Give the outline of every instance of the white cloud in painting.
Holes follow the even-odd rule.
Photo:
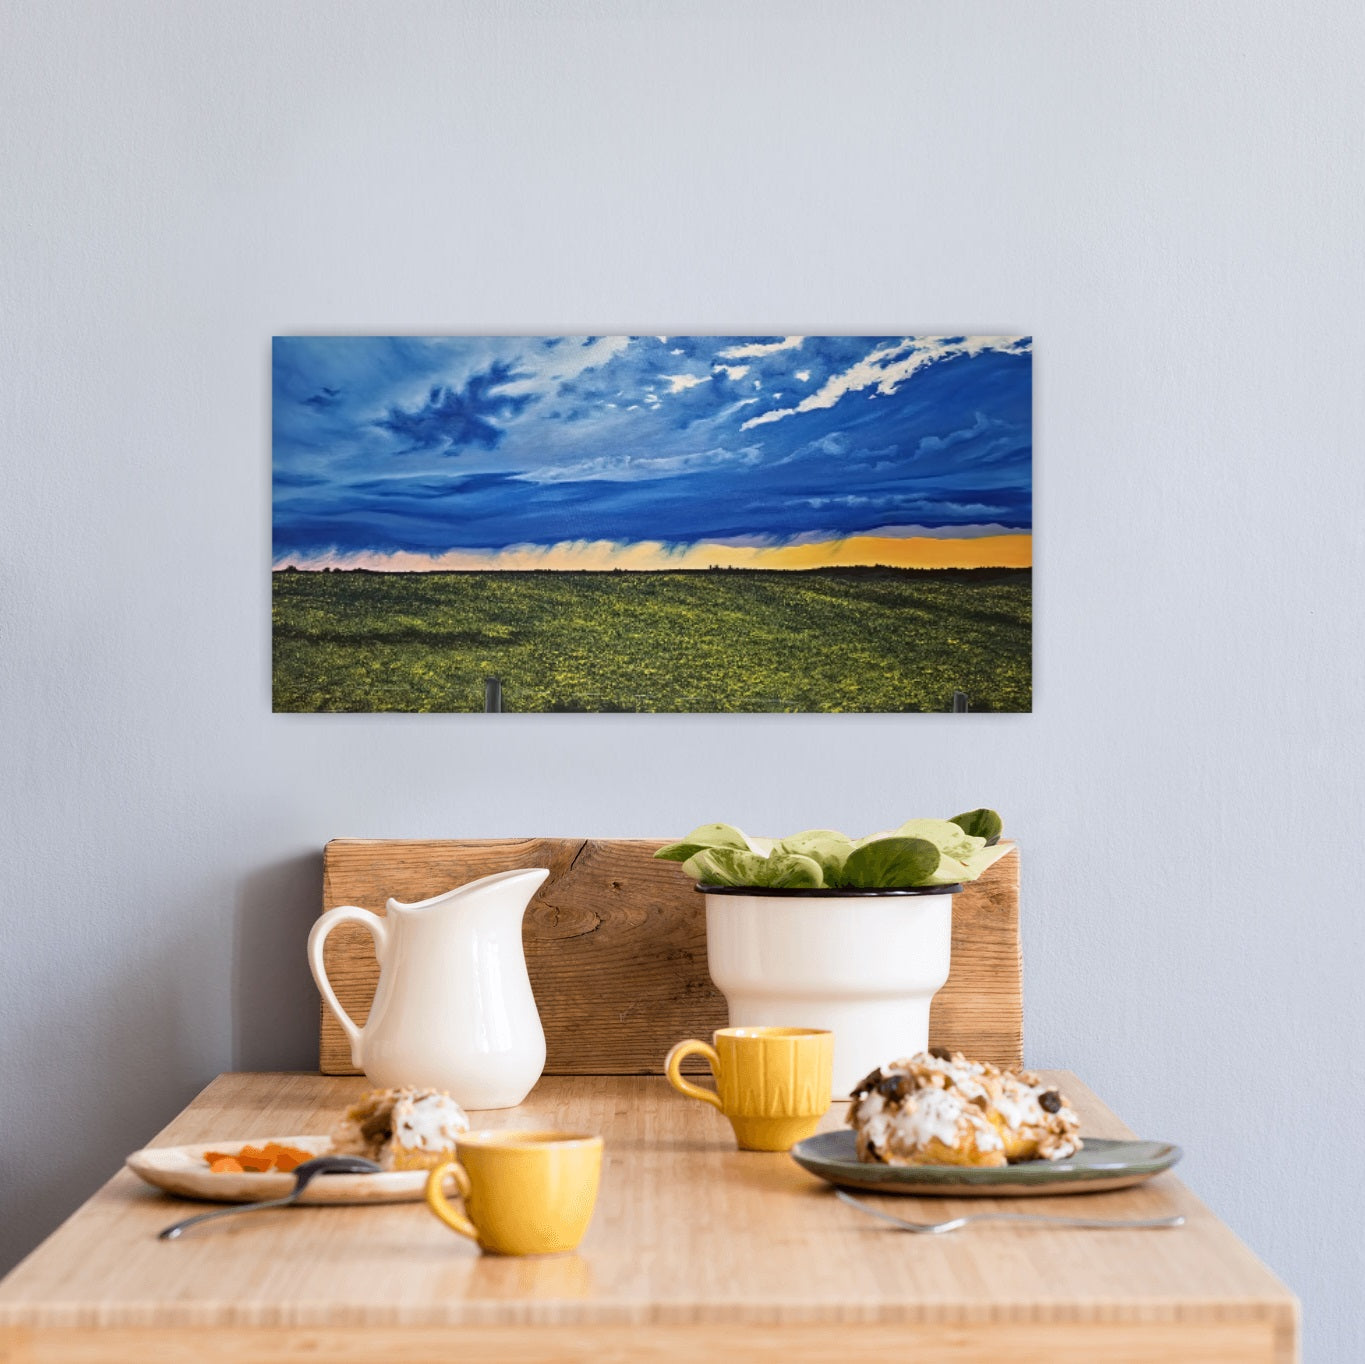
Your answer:
[[[944,435],[928,435],[920,439],[917,446],[917,454],[932,453],[948,449],[990,431],[1006,427],[1007,423],[999,420],[990,418],[978,411],[974,415],[972,424],[949,432]]]
[[[889,539],[971,539],[1020,534],[1020,530],[998,523],[987,523],[960,525],[930,525],[897,523],[875,527],[858,533],[868,538]],[[835,526],[800,532],[793,536],[757,535],[717,540],[717,543],[743,543],[798,546],[825,543],[847,537],[847,532]]]
[[[845,394],[872,389],[871,396],[895,394],[899,385],[919,369],[940,360],[960,355],[974,356],[990,349],[1020,353],[1028,349],[1026,337],[926,337],[904,338],[876,348],[843,372],[830,376],[818,391],[790,408],[772,409],[746,421],[743,429],[777,421],[795,414],[833,407]]]
[[[660,375],[661,380],[669,384],[669,394],[675,394],[697,386],[710,380],[711,375],[694,375],[685,373],[674,375]]]
[[[511,358],[518,373],[516,378],[504,387],[511,393],[531,392],[548,393],[557,385],[575,379],[586,371],[604,366],[614,357],[628,349],[631,343],[630,336],[601,336],[597,337],[565,337],[547,359],[532,360],[521,350],[514,351]],[[508,346],[518,342],[522,338],[507,338]]]
[[[716,352],[720,359],[742,359],[764,356],[787,350],[799,348],[805,340],[805,336],[788,336],[776,342],[767,343],[757,342],[738,345]]]
[[[731,365],[717,364],[712,367],[717,372],[724,372],[730,381],[737,381],[749,372],[751,365]]]
[[[794,372],[794,378],[803,383],[809,382],[810,378],[810,370],[800,370]]]
[[[902,510],[921,514],[951,512],[961,515],[992,516],[1004,514],[1008,509],[1000,506],[978,503],[962,503],[935,499],[921,495],[891,494],[882,495],[838,494],[793,499],[794,504],[814,508],[872,508],[884,511]]]
[[[976,524],[927,526],[923,525],[892,525],[877,527],[864,533],[869,536],[881,538],[928,538],[967,539],[1020,534],[1019,528],[1007,526],[998,522]]]
[[[705,424],[712,428],[723,425],[728,419],[746,407],[758,404],[761,400],[756,397],[745,397],[727,405],[718,412],[715,417],[708,420]]]
[[[672,455],[623,455],[601,456],[565,465],[546,466],[515,475],[518,480],[539,484],[572,483],[593,481],[632,482],[674,477],[678,474],[723,466],[742,467],[757,464],[761,457],[761,446],[753,445],[733,451],[723,447]]]
[[[851,447],[852,441],[843,431],[829,433],[801,447],[795,454],[816,453],[838,456],[847,454]]]

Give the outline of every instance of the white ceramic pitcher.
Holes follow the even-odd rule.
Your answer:
[[[309,937],[309,961],[318,990],[350,1039],[352,1060],[378,1088],[408,1085],[446,1090],[463,1107],[476,1109],[511,1108],[524,1099],[543,1071],[546,1055],[544,1034],[528,977],[522,943],[522,920],[529,900],[549,875],[548,869],[525,869],[496,873],[422,902],[407,904],[388,899],[385,918],[353,905],[334,908],[320,916]],[[323,950],[326,934],[342,922],[360,923],[373,935],[381,975],[366,1025],[362,1029],[344,1012],[326,975]]]

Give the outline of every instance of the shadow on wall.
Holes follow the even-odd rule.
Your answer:
[[[222,921],[225,886],[206,885],[175,894],[173,903],[144,888],[115,953],[108,946],[72,954],[72,978],[40,1008],[26,1008],[6,1044],[36,1055],[59,1053],[31,1101],[44,1123],[8,1126],[0,1150],[0,1269],[4,1273],[117,1170],[124,1154],[145,1144],[222,1068],[317,1069],[318,999],[306,962],[306,940],[321,901],[322,855],[317,851],[260,868],[239,881],[235,895],[230,992],[234,1039],[230,1054],[216,1044],[213,1017],[228,984],[218,974],[226,927]]]
[[[0,1190],[4,1197],[0,1222],[0,1273],[5,1272],[119,1169],[124,1154],[145,1144],[217,1070],[191,1000],[197,985],[184,966],[204,956],[205,938],[201,924],[189,923],[163,937],[129,938],[139,949],[117,962],[108,951],[76,962],[84,978],[69,981],[44,1010],[26,1011],[23,1033],[6,1037],[6,1043],[40,1055],[52,1053],[55,1038],[61,1054],[42,1089],[25,1099],[44,1120],[7,1126],[0,1147]]]
[[[307,964],[307,936],[321,909],[323,861],[320,849],[260,868],[243,878],[237,891],[232,982],[233,1067],[242,1070],[318,1070],[319,998]]]

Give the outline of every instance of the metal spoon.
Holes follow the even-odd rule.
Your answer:
[[[314,1177],[327,1174],[348,1174],[378,1173],[382,1169],[377,1163],[360,1157],[345,1155],[322,1155],[302,1163],[294,1169],[295,1186],[291,1193],[282,1198],[235,1205],[190,1217],[165,1228],[158,1235],[158,1239],[173,1240],[194,1225],[213,1219],[251,1211],[287,1206],[295,1202]]]
[[[962,1216],[934,1223],[921,1223],[902,1219],[853,1197],[840,1189],[835,1189],[837,1196],[846,1204],[891,1223],[902,1229],[917,1233],[935,1235],[955,1231],[971,1222],[989,1220],[1088,1228],[1119,1229],[1172,1228],[1184,1225],[1185,1217],[1178,1215],[1164,1218],[1141,1220],[1113,1220],[1048,1216],[1044,1215],[987,1212]]]

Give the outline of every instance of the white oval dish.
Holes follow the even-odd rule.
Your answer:
[[[202,1158],[207,1150],[234,1153],[248,1145],[260,1146],[272,1141],[322,1155],[331,1149],[331,1137],[313,1134],[204,1142],[181,1146],[144,1148],[126,1157],[126,1166],[150,1185],[174,1196],[218,1202],[252,1202],[284,1197],[292,1191],[296,1182],[292,1173],[273,1172],[213,1173]],[[322,1175],[310,1182],[297,1202],[302,1205],[355,1205],[421,1201],[429,1171],[418,1169],[367,1174]]]

